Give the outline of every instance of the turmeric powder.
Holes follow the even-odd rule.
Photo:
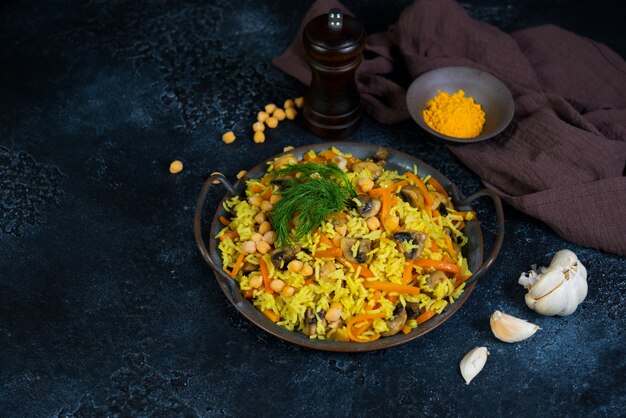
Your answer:
[[[472,138],[478,136],[481,132],[485,122],[485,114],[480,105],[476,103],[472,97],[465,97],[464,90],[459,90],[451,96],[449,93],[441,91],[432,99],[427,104],[427,109],[423,111],[423,116],[426,123],[434,130],[445,135],[458,138]]]

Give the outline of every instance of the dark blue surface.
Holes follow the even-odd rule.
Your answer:
[[[192,222],[195,199],[204,177],[216,170],[230,177],[289,146],[319,142],[296,122],[283,122],[262,146],[251,143],[249,128],[260,106],[303,94],[303,87],[268,64],[288,45],[307,6],[307,2],[65,1],[51,4],[3,2],[0,11],[0,415],[5,416],[350,416],[617,416],[626,414],[626,259],[566,243],[540,223],[506,206],[506,242],[497,261],[456,317],[426,337],[395,349],[359,355],[316,352],[285,343],[254,327],[229,305],[193,243]],[[626,56],[626,39],[619,1],[463,1],[472,15],[507,30],[552,22],[598,40]],[[589,270],[589,296],[576,313],[568,318],[544,318],[527,309],[517,277],[533,263],[546,264],[561,247],[574,250]],[[354,140],[386,145],[411,154],[435,166],[467,193],[477,190],[481,183],[435,139],[410,122],[386,127],[366,117]],[[543,327],[533,338],[513,345],[500,342],[491,335],[487,319],[496,308],[527,319]],[[347,2],[371,33],[393,22],[406,2]],[[481,344],[492,351],[484,371],[467,387],[457,368],[464,353]],[[493,209],[487,205],[479,209],[487,241],[493,240]],[[239,139],[228,147],[221,142],[221,132],[234,128]],[[172,159],[182,159],[186,168],[179,176],[167,173]],[[208,207],[214,209],[222,192],[215,192]]]

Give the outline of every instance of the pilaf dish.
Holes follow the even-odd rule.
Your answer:
[[[262,178],[246,180],[245,198],[237,196],[226,201],[224,206],[230,217],[219,218],[224,227],[217,235],[223,268],[238,285],[242,295],[277,325],[313,338],[366,343],[401,332],[408,333],[442,311],[462,294],[466,280],[472,276],[461,250],[468,240],[463,233],[465,222],[475,219],[475,213],[456,211],[446,190],[431,176],[420,178],[416,167],[410,172],[401,173],[384,169],[387,151],[381,147],[369,160],[361,160],[334,148],[317,153],[310,151],[300,160],[289,153],[273,160]]]

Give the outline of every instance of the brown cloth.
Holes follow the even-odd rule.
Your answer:
[[[514,121],[503,133],[490,140],[472,144],[449,145],[450,151],[481,177],[485,185],[496,192],[512,206],[543,221],[564,238],[579,245],[593,247],[626,256],[626,178],[624,174],[626,159],[626,64],[622,58],[607,47],[554,26],[542,26],[507,34],[492,26],[473,19],[453,0],[418,0],[402,12],[398,22],[386,32],[368,36],[364,61],[357,72],[357,80],[367,112],[383,123],[393,123],[410,118],[405,103],[407,83],[397,80],[398,73],[408,73],[409,81],[430,70],[446,66],[467,66],[487,71],[502,80],[512,92],[516,104]],[[314,3],[306,15],[296,38],[283,55],[274,59],[274,65],[306,84],[310,82],[310,71],[306,63],[301,39],[303,26],[311,19],[335,7],[350,12],[335,0],[321,0]]]

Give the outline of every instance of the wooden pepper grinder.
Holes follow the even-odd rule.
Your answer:
[[[363,27],[356,19],[345,15],[338,9],[333,9],[327,14],[318,16],[309,22],[303,30],[303,39],[307,61],[312,70],[312,81],[304,97],[303,119],[305,126],[315,135],[329,139],[345,138],[353,134],[357,128],[363,113],[363,108],[360,95],[356,85],[355,73],[362,60],[362,52],[365,45],[366,35]]]

